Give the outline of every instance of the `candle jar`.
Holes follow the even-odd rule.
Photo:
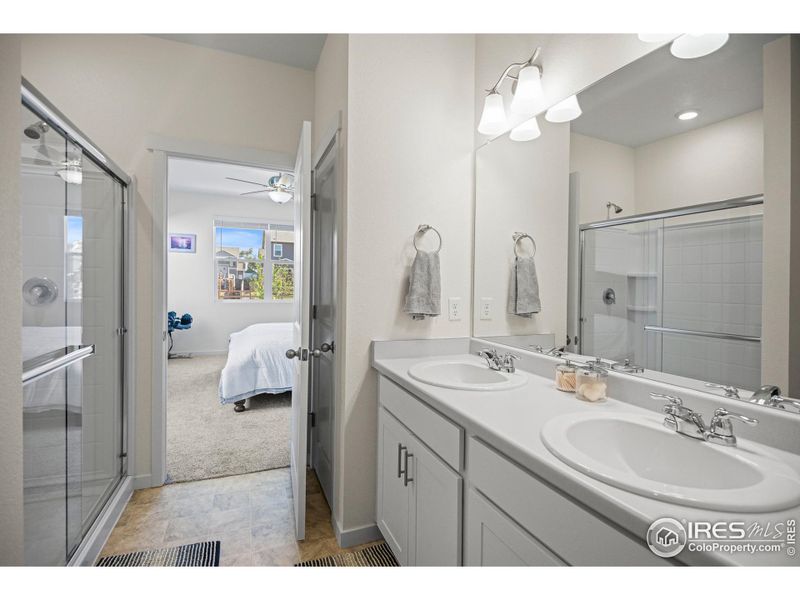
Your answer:
[[[560,364],[556,367],[555,382],[556,388],[561,391],[572,392],[576,391],[576,368],[568,359],[565,364]]]
[[[598,402],[606,400],[608,372],[604,369],[594,366],[591,367],[581,368],[576,371],[575,394],[578,399],[589,402]]]

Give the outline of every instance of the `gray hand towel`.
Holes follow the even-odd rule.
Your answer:
[[[441,287],[440,276],[440,265],[438,253],[421,251],[420,249],[416,255],[412,265],[408,292],[405,300],[404,311],[410,315],[415,320],[420,320],[428,316],[437,316],[441,313],[440,306]]]
[[[510,281],[507,313],[527,318],[541,311],[538,279],[535,264],[533,257],[516,257],[512,270]]]

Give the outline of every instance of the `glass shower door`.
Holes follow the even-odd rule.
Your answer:
[[[54,126],[23,105],[21,135],[21,175],[23,303],[23,382],[25,563],[31,565],[65,565],[122,477],[123,462],[122,377],[122,339],[117,331],[122,322],[123,185],[104,171]]]

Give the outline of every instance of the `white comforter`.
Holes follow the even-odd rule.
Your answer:
[[[285,357],[285,353],[292,343],[292,323],[263,323],[249,326],[243,330],[232,334],[229,339],[229,349],[226,365],[220,374],[219,395],[222,404],[231,403],[263,393],[276,394],[291,390],[293,377],[293,362]]]

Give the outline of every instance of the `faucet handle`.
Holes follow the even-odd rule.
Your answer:
[[[725,419],[732,418],[736,419],[748,425],[753,426],[757,425],[758,421],[757,419],[736,413],[730,413],[727,409],[723,408],[717,408],[714,413],[714,417],[725,418]]]
[[[680,397],[658,393],[652,392],[649,394],[652,399],[657,399],[669,401],[668,402],[673,405],[682,406],[683,404],[682,400]]]
[[[718,408],[715,412],[710,424],[709,429],[705,435],[706,440],[714,443],[718,443],[729,446],[735,446],[737,440],[733,433],[733,426],[730,419],[736,419],[750,426],[755,426],[759,420],[739,414],[730,412],[724,408]]]
[[[731,398],[740,399],[738,387],[737,389],[735,386],[729,385],[725,385],[716,383],[706,382],[704,387],[723,390],[725,397]]]

